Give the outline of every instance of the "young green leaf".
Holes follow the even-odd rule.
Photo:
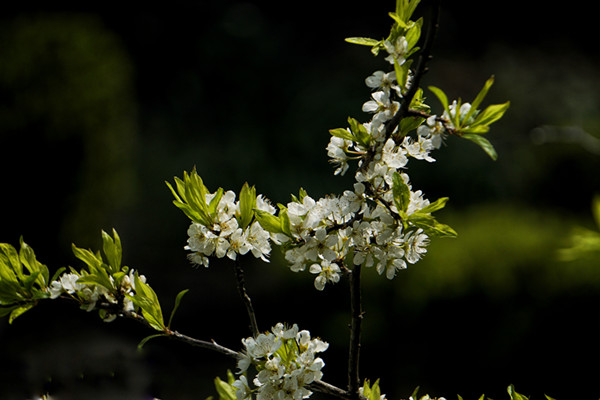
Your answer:
[[[406,212],[410,201],[410,190],[408,186],[404,181],[399,172],[395,172],[393,176],[393,182],[392,191],[395,204],[399,212]]]
[[[213,222],[208,204],[206,202],[206,196],[209,192],[194,168],[191,175],[184,171],[184,180],[175,177],[176,191],[169,182],[166,182],[175,199],[172,203],[182,210],[192,221],[200,223],[206,226],[211,226]]]
[[[449,199],[448,197],[442,197],[444,198],[440,198],[427,206],[426,206],[420,210],[420,213],[427,214],[437,211],[444,208],[446,204]]]
[[[255,214],[256,219],[262,227],[264,229],[272,233],[283,233],[282,226],[280,218],[273,215],[267,212],[262,210],[256,209]]]
[[[428,214],[418,213],[414,213],[409,216],[408,221],[417,227],[422,229],[428,235],[432,237],[445,237],[454,238],[458,236],[455,230],[449,226],[438,222],[434,217]]]
[[[514,387],[511,383],[507,389],[507,391],[511,400],[528,400],[528,397],[527,397],[516,392]]]
[[[122,247],[120,238],[115,229],[113,229],[113,233],[114,239],[108,234],[104,231],[101,232],[102,236],[103,246],[103,251],[109,266],[110,273],[114,273],[120,270],[122,258]]]
[[[26,304],[20,305],[13,308],[10,314],[9,319],[9,324],[12,324],[15,319],[23,314],[35,306],[35,303],[28,303]]]
[[[444,110],[449,115],[451,115],[449,107],[449,104],[447,96],[442,90],[438,88],[433,86],[428,86],[429,90],[437,97],[441,104]]]
[[[487,127],[498,120],[503,116],[510,106],[510,102],[504,102],[506,103],[490,105],[482,112],[477,116],[471,125],[471,127],[479,126],[483,126]]]
[[[351,132],[344,128],[338,128],[334,129],[330,129],[329,131],[332,136],[338,137],[347,140],[354,141],[355,139]]]
[[[210,202],[208,206],[208,213],[212,221],[213,220],[214,220],[217,215],[217,211],[218,205],[222,197],[224,192],[223,188],[219,187],[221,188],[218,188]]]
[[[286,207],[280,204],[279,205],[280,210],[279,213],[280,225],[282,233],[286,234],[287,236],[292,237],[291,228],[291,222],[289,218],[288,211]]]
[[[170,328],[173,318],[176,312],[180,305],[181,301],[183,297],[189,290],[190,289],[186,289],[179,292],[176,297],[173,309],[171,312],[168,323],[167,328],[171,329]]]
[[[162,337],[166,337],[169,335],[167,334],[161,333],[163,334],[155,334],[147,336],[141,340],[137,346],[137,350],[140,351],[147,342],[155,338]]]
[[[381,41],[369,38],[363,37],[350,37],[345,39],[346,42],[354,44],[373,47],[381,44]]]
[[[49,275],[49,270],[45,265],[38,261],[32,248],[24,242],[21,236],[20,243],[19,258],[24,267],[32,274],[39,271],[40,273],[36,282],[39,286],[41,288],[48,286],[50,282]]]
[[[498,157],[495,149],[491,143],[484,137],[480,135],[468,133],[461,136],[463,138],[469,140],[473,142],[482,148],[486,154],[495,161]]]
[[[72,250],[76,258],[82,261],[88,266],[88,270],[93,273],[100,269],[103,263],[101,258],[98,254],[94,254],[92,251],[85,249],[79,248],[74,244],[72,244]]]
[[[463,119],[464,121],[468,121],[478,108],[481,103],[486,96],[489,90],[494,82],[494,76],[491,76],[485,83],[483,87],[476,97],[471,103],[471,107]]]
[[[23,268],[18,254],[16,250],[12,245],[5,243],[0,243],[0,263],[3,263],[10,272],[20,279],[23,279]]]
[[[219,396],[219,400],[237,400],[236,391],[237,389],[233,386],[217,377],[214,382],[217,392]]]
[[[160,305],[157,295],[151,287],[140,279],[138,274],[135,274],[134,278],[136,294],[130,298],[142,311],[143,316],[153,329],[160,331],[164,331],[166,329],[164,322]]]
[[[350,126],[350,129],[355,139],[353,140],[364,146],[368,147],[370,143],[371,137],[366,128],[360,123],[356,119],[349,117],[348,122]]]
[[[240,192],[239,208],[240,210],[240,225],[242,229],[245,229],[252,221],[254,217],[254,210],[256,207],[256,190],[254,186],[250,187],[246,182],[242,188]]]

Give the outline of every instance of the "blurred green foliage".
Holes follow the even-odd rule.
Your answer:
[[[60,226],[64,244],[77,238],[88,244],[99,226],[109,225],[132,202],[137,187],[134,168],[137,120],[133,89],[133,73],[131,61],[117,37],[103,26],[100,20],[90,15],[59,14],[25,15],[0,25],[0,90],[2,97],[0,108],[1,144],[10,157],[3,157],[0,166],[4,174],[4,185],[18,192],[21,209],[29,212],[18,212],[18,218],[7,221],[16,233],[36,221]],[[37,176],[36,183],[24,182],[29,176]]]

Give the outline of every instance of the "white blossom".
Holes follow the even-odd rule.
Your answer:
[[[406,37],[400,36],[393,42],[387,40],[384,42],[384,46],[389,55],[389,56],[384,59],[393,65],[396,61],[400,66],[406,61],[405,56],[407,52],[408,48],[408,43]]]
[[[260,334],[255,338],[250,337],[242,340],[245,348],[242,358],[238,362],[239,373],[246,372],[251,364],[255,364],[258,372],[251,381],[256,388],[251,388],[247,377],[242,375],[232,384],[236,389],[236,397],[241,400],[251,398],[251,393],[256,392],[256,399],[303,399],[309,397],[312,393],[306,386],[323,376],[321,370],[326,363],[315,354],[326,351],[328,344],[316,338],[311,338],[310,332],[304,330],[300,332],[296,324],[287,329],[281,322],[273,327],[271,332]]]

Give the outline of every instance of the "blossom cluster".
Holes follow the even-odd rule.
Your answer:
[[[429,239],[422,229],[405,231],[403,227],[388,208],[381,204],[368,206],[364,183],[354,184],[354,191],[345,191],[341,197],[327,197],[316,201],[307,195],[300,201],[288,203],[287,207],[293,238],[297,244],[290,246],[285,255],[292,271],[297,272],[308,268],[310,272],[317,275],[313,284],[319,290],[323,290],[327,282],[335,283],[339,281],[343,265],[351,253],[353,265],[365,264],[368,268],[374,266],[379,274],[385,274],[388,279],[393,279],[397,270],[406,268],[407,262],[414,265],[425,252]],[[421,192],[412,192],[409,208],[409,214],[428,205],[429,201],[423,198]]]
[[[243,255],[251,252],[255,257],[267,262],[271,249],[270,239],[271,235],[255,220],[244,229],[240,224],[238,217],[240,213],[240,201],[236,201],[236,194],[232,191],[226,191],[217,202],[215,216],[210,226],[199,222],[192,222],[188,230],[188,240],[185,249],[192,251],[188,258],[196,264],[208,267],[209,263],[209,256],[215,256],[219,258],[227,257],[232,260],[236,259],[238,254]],[[256,199],[256,209],[273,214],[276,210],[264,196],[258,195]],[[206,193],[205,198],[206,203],[211,203],[216,193]]]
[[[124,312],[133,312],[135,308],[131,299],[136,293],[135,274],[135,270],[131,269],[127,274],[124,274],[118,282],[111,276],[107,276],[110,286],[116,290],[110,290],[106,287],[98,284],[80,283],[83,276],[76,272],[66,272],[59,276],[58,279],[51,282],[48,288],[51,299],[55,299],[64,294],[71,296],[81,303],[83,308],[87,311],[91,311],[97,309],[98,302],[105,302],[110,305],[121,308]],[[110,312],[102,312],[104,322],[110,322],[116,319],[117,315]],[[145,284],[146,280],[144,275],[139,275],[139,280]]]
[[[350,118],[350,128],[333,130],[327,149],[331,162],[337,166],[335,174],[345,174],[352,159],[359,159],[355,179],[354,190],[337,197],[332,196],[316,201],[307,195],[300,201],[288,203],[287,209],[291,224],[291,231],[296,244],[286,251],[285,256],[293,271],[302,271],[308,267],[310,272],[317,275],[314,286],[321,291],[327,282],[335,283],[339,280],[342,267],[350,254],[354,265],[364,264],[368,267],[375,266],[378,273],[392,279],[397,271],[417,262],[426,252],[430,237],[423,229],[406,222],[413,215],[431,204],[418,189],[413,191],[407,173],[400,173],[403,183],[409,190],[406,210],[399,210],[394,200],[394,176],[406,167],[410,158],[434,162],[431,152],[442,145],[444,130],[439,118],[432,116],[416,129],[416,138],[406,135],[397,140],[398,127],[392,134],[387,132],[387,124],[398,111],[404,88],[397,80],[395,71],[389,72],[377,71],[366,79],[367,86],[374,90],[369,101],[364,103],[362,110],[373,114],[371,121],[361,124]],[[403,65],[407,50],[406,38],[400,35],[395,42],[385,41],[384,48],[388,53],[387,59],[390,63]]]
[[[309,397],[312,393],[306,386],[322,377],[321,370],[326,363],[315,354],[325,351],[329,345],[317,338],[311,338],[310,332],[306,330],[299,331],[298,326],[294,324],[291,328],[287,328],[281,323],[277,323],[271,331],[254,337],[250,337],[242,340],[245,349],[238,363],[240,377],[232,384],[237,390],[236,395],[239,400],[250,399],[255,392],[257,400],[297,400]],[[251,387],[247,377],[248,371],[251,364],[257,372],[252,380],[253,388]]]
[[[388,38],[382,41],[365,38],[348,38],[349,42],[370,46],[374,54],[385,53],[384,58],[392,67],[389,73],[379,69],[365,79],[366,86],[371,90],[370,97],[362,106],[362,111],[371,115],[370,120],[363,123],[348,117],[348,127],[330,130],[331,136],[326,148],[331,163],[335,165],[334,175],[344,175],[349,170],[351,160],[357,161],[353,189],[340,194],[315,199],[302,190],[299,197],[293,196],[291,202],[274,207],[260,195],[256,196],[254,189],[243,188],[238,202],[234,191],[209,193],[199,177],[185,175],[183,181],[176,178],[177,191],[170,186],[176,199],[175,203],[192,219],[186,249],[191,251],[189,258],[196,264],[208,266],[210,256],[234,259],[249,252],[267,262],[272,242],[283,247],[285,258],[293,272],[308,271],[315,276],[314,287],[322,291],[328,283],[337,283],[344,273],[359,265],[373,268],[380,274],[392,280],[399,270],[419,261],[426,253],[431,238],[439,236],[456,237],[456,232],[452,228],[437,221],[431,214],[445,207],[446,198],[429,201],[420,190],[414,189],[405,169],[411,159],[434,163],[433,151],[442,146],[447,136],[454,135],[474,142],[495,160],[495,148],[481,135],[488,131],[490,124],[502,117],[510,103],[491,105],[482,111],[477,109],[493,83],[493,77],[489,79],[472,103],[457,101],[450,102],[441,89],[429,87],[444,108],[441,117],[432,113],[418,84],[417,72],[411,69],[412,57],[418,50],[422,19],[410,21],[415,4],[399,4],[399,12],[390,14],[396,22]]]
[[[430,214],[444,206],[433,209],[420,190],[413,190],[408,176],[404,171],[410,158],[433,162],[432,151],[442,145],[445,129],[442,117],[419,117],[410,126],[398,125],[388,133],[388,124],[401,107],[401,99],[412,79],[408,67],[404,78],[398,79],[399,67],[405,64],[414,41],[409,44],[405,35],[384,41],[382,48],[388,53],[386,60],[395,66],[392,72],[377,71],[366,79],[367,86],[372,89],[371,99],[364,103],[362,110],[372,114],[372,120],[362,124],[350,117],[349,128],[334,129],[327,150],[332,162],[338,166],[334,174],[343,174],[349,169],[349,160],[357,159],[358,163],[353,190],[348,190],[339,196],[331,195],[316,200],[304,192],[285,205],[279,204],[279,211],[267,200],[244,186],[238,201],[233,191],[210,193],[195,173],[177,181],[179,194],[172,188],[177,204],[192,220],[188,233],[187,250],[191,251],[190,260],[199,265],[209,266],[209,256],[235,258],[250,252],[256,257],[268,262],[272,242],[284,245],[285,258],[291,270],[297,272],[306,270],[315,275],[314,286],[322,291],[327,283],[337,283],[349,265],[363,265],[375,268],[378,273],[392,280],[397,271],[417,262],[424,255],[432,233],[430,228],[438,224]],[[423,110],[430,109],[422,101],[422,95],[418,91],[411,106]],[[253,204],[253,212],[242,206],[242,199]],[[469,111],[465,103],[460,108],[461,113]],[[447,109],[455,114],[456,103]],[[407,131],[415,131],[415,137],[409,136]]]

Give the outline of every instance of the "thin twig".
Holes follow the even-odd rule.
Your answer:
[[[353,269],[349,275],[351,316],[349,353],[348,364],[348,391],[352,398],[357,399],[359,398],[358,390],[360,386],[359,364],[361,328],[363,316],[361,298],[361,284],[360,280],[361,266],[357,265]]]
[[[218,344],[214,340],[208,341],[196,339],[180,333],[176,331],[171,331],[166,335],[170,338],[184,342],[193,346],[198,347],[209,350],[215,351],[222,354],[236,359],[240,357],[240,353]]]
[[[357,398],[347,391],[330,384],[321,380],[317,380],[312,383],[308,385],[311,390],[338,398],[340,399],[349,400]],[[367,398],[360,394],[358,397],[359,400],[368,400]]]
[[[247,293],[245,286],[245,281],[243,269],[239,256],[235,261],[234,265],[234,269],[238,291],[247,311],[248,317],[250,321],[250,328],[253,336],[256,337],[260,334],[259,333],[256,317],[250,296]]]
[[[409,85],[401,100],[399,109],[391,119],[385,123],[385,129],[384,131],[385,137],[389,137],[398,125],[402,119],[408,115],[410,105],[419,87],[422,77],[427,70],[427,63],[432,59],[431,52],[434,40],[439,27],[440,0],[434,0],[431,5],[432,9],[431,19],[427,30],[422,49],[421,49],[413,75]]]

